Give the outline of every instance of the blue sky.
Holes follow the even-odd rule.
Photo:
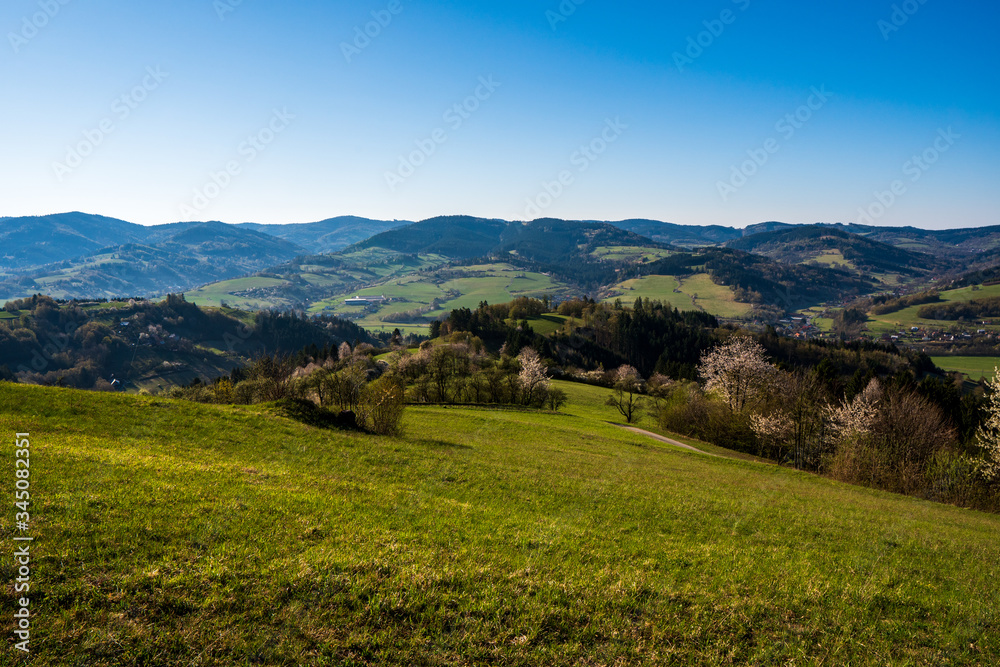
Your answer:
[[[513,219],[547,216],[577,219],[651,218],[686,224],[746,225],[767,220],[865,222],[938,228],[1000,224],[1000,94],[997,87],[999,5],[995,2],[962,0],[806,2],[747,0],[681,2],[372,0],[286,3],[238,0],[7,0],[0,9],[0,79],[3,83],[4,160],[0,161],[0,215],[33,215],[81,209],[145,224],[190,220],[305,222],[340,215],[412,220],[457,213]]]

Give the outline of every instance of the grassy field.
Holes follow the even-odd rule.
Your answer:
[[[566,287],[543,274],[517,270],[506,264],[498,263],[463,267],[453,271],[443,270],[432,273],[414,274],[392,279],[361,289],[318,302],[309,309],[313,313],[329,313],[349,318],[371,331],[389,331],[398,327],[405,333],[413,332],[425,334],[429,331],[429,323],[397,323],[392,315],[420,309],[424,318],[435,318],[458,308],[474,309],[483,301],[494,304],[508,302],[520,296],[541,297],[545,295],[555,296],[566,293]],[[373,309],[360,306],[346,306],[344,299],[354,296],[386,296],[393,300]]]
[[[980,357],[958,356],[943,356],[939,357],[932,357],[933,363],[944,370],[965,373],[971,380],[978,380],[982,377],[991,378],[994,374],[995,368],[1000,367],[1000,357]]]
[[[647,262],[655,261],[669,256],[676,253],[665,249],[652,247],[632,246],[602,246],[594,249],[595,250],[591,253],[595,258],[616,261],[624,261]]]
[[[273,296],[265,292],[259,295],[239,296],[234,293],[255,290],[266,290],[286,287],[291,284],[282,279],[263,277],[248,277],[214,283],[185,293],[185,299],[200,306],[221,306],[222,301],[235,308],[256,310],[290,305],[287,301],[279,296]]]
[[[603,423],[599,392],[584,386],[562,413],[435,407],[408,408],[403,438],[386,438],[316,429],[281,416],[274,408],[205,406],[159,399],[0,384],[0,430],[31,433],[31,644],[33,665],[366,665],[503,664],[507,665],[762,664],[991,664],[1000,649],[996,582],[1000,572],[999,517],[840,484],[782,468],[689,453]],[[0,578],[11,583],[16,568],[9,557],[0,561]],[[13,617],[7,612],[0,623],[11,638]],[[2,524],[8,550],[13,531],[9,519]],[[2,663],[15,662],[8,644]]]
[[[690,295],[686,295],[676,292],[680,285],[678,279],[673,276],[653,275],[624,281],[615,286],[611,295],[602,300],[608,304],[620,298],[623,304],[630,305],[639,297],[656,300],[667,303],[681,310],[694,310],[695,308],[691,301]]]
[[[815,264],[823,266],[830,267],[836,264],[851,270],[856,270],[856,267],[853,263],[846,259],[840,250],[830,250],[829,252],[815,257],[804,263],[811,264]]]
[[[955,321],[926,320],[918,317],[918,312],[923,306],[918,305],[883,315],[870,315],[867,327],[870,331],[877,334],[886,333],[894,333],[899,330],[905,331],[914,326],[933,329],[944,330],[959,323]],[[1000,285],[990,285],[974,291],[972,287],[943,291],[940,294],[943,302],[962,302],[979,299],[1000,297]],[[976,329],[982,328],[992,331],[1000,331],[1000,325],[984,325],[973,323],[962,325],[966,328]]]
[[[753,307],[749,304],[736,302],[733,292],[729,287],[715,284],[707,274],[697,274],[681,281],[680,291],[695,298],[695,304],[707,312],[720,317],[731,318],[746,317],[751,311]]]
[[[679,279],[673,276],[652,275],[625,281],[614,287],[611,295],[603,300],[607,303],[620,298],[624,304],[631,305],[637,297],[652,299],[667,303],[682,311],[703,310],[719,317],[730,318],[746,317],[753,308],[749,304],[737,303],[731,288],[713,283],[707,274],[696,274],[687,278]]]
[[[548,313],[537,317],[529,317],[527,320],[532,329],[537,333],[543,335],[547,335],[561,329],[570,317],[552,313]]]

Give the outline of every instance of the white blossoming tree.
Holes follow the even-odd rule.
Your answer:
[[[987,417],[977,433],[979,445],[984,449],[984,465],[983,472],[988,479],[993,480],[1000,478],[1000,369],[996,368],[994,376],[988,383],[991,392],[988,398],[987,411]]]
[[[525,347],[518,356],[521,369],[518,376],[518,381],[522,394],[522,400],[525,405],[530,405],[537,401],[549,386],[549,382],[545,367],[538,354],[533,348]]]
[[[736,336],[702,355],[698,373],[705,381],[707,391],[719,394],[734,413],[742,413],[758,404],[766,396],[773,385],[778,369],[767,360],[766,351],[760,344],[751,338],[743,336]]]
[[[871,429],[877,417],[880,406],[884,398],[884,392],[878,380],[873,378],[866,388],[850,401],[846,401],[839,406],[830,408],[829,416],[833,430],[842,438],[848,438],[867,434]]]

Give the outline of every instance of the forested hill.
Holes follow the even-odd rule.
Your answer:
[[[728,242],[728,247],[765,256],[780,261],[794,264],[807,262],[834,263],[866,274],[893,273],[909,275],[924,274],[935,268],[939,268],[939,261],[926,253],[909,251],[832,227],[812,225],[782,229],[756,234]]]
[[[737,299],[746,303],[775,305],[787,309],[794,309],[806,304],[837,300],[870,292],[875,287],[871,281],[852,275],[847,270],[812,266],[781,263],[762,256],[725,248],[706,248],[696,252],[674,255],[638,268],[643,275],[681,275],[706,271],[716,284],[730,286],[736,293]]]

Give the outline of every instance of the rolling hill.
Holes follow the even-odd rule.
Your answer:
[[[147,229],[139,225],[107,217],[75,212],[48,216],[15,218],[9,217],[0,218],[0,277],[89,254],[107,247],[146,241]]]
[[[996,516],[853,486],[780,467],[693,452],[608,424],[607,390],[562,382],[570,400],[560,412],[424,406],[406,408],[403,437],[384,437],[314,427],[294,420],[277,405],[225,406],[0,383],[0,429],[30,435],[32,665],[412,664],[989,664],[1000,651],[995,584],[1000,572]],[[17,576],[15,560],[5,558],[0,573],[8,583]],[[0,628],[12,637],[14,617],[5,613]]]
[[[96,298],[138,295],[156,295],[187,290],[202,284],[241,277],[288,261],[298,255],[317,254],[338,250],[377,233],[407,223],[370,220],[356,217],[334,218],[314,223],[278,225],[241,224],[231,225],[218,222],[188,222],[144,226],[110,218],[80,213],[68,213],[41,217],[0,219],[0,302],[41,292],[62,298]]]
[[[759,233],[727,242],[728,247],[763,256],[790,264],[808,264],[826,266],[837,266],[853,273],[869,276],[896,274],[912,278],[930,274],[933,270],[945,268],[939,260],[929,254],[907,250],[833,227],[816,225],[792,227]]]
[[[243,223],[237,226],[279,238],[305,249],[311,254],[322,254],[336,252],[385,231],[410,224],[410,221],[383,221],[351,216],[341,216],[313,223],[271,224]]]
[[[41,293],[60,298],[112,298],[122,296],[152,296],[183,291],[197,285],[248,274],[290,259],[304,253],[303,249],[279,238],[217,222],[203,223],[180,223],[144,229],[144,241],[112,246],[71,259],[37,268],[29,273],[0,282],[0,301]]]

